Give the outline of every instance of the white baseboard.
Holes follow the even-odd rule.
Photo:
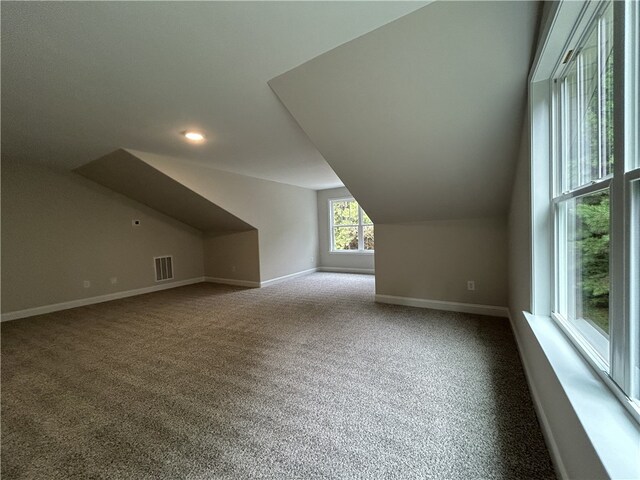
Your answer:
[[[312,268],[307,270],[301,271],[275,278],[264,281],[261,281],[259,287],[263,287],[271,285],[295,278],[301,276],[307,275],[315,272],[319,269],[315,268]]]
[[[317,271],[324,272],[349,273],[362,274],[375,274],[375,270],[373,269],[354,268],[344,267],[319,267]]]
[[[516,343],[519,356],[521,361],[536,413],[541,426],[542,433],[553,464],[557,475],[562,480],[568,480],[569,478],[550,424],[542,404],[540,398],[537,388],[532,381],[531,368],[527,359],[522,353],[520,346],[521,342],[513,321],[510,311],[508,316],[511,327]]]
[[[316,272],[317,268],[310,269],[263,281],[254,281],[230,279],[214,277],[204,277],[207,282],[223,284],[246,287],[255,288],[265,287],[301,276]]]
[[[494,316],[507,318],[509,314],[507,307],[483,305],[424,299],[377,294],[375,294],[375,301],[379,303],[384,303],[432,309],[467,313]]]
[[[205,281],[205,277],[198,277],[190,279],[167,283],[131,290],[118,292],[92,297],[65,302],[37,307],[11,312],[3,313],[0,318],[2,322],[44,314],[98,303],[149,293],[178,287],[198,283]]]
[[[229,285],[245,287],[253,288],[257,288],[261,286],[260,282],[256,281],[240,280],[223,278],[215,277],[210,277],[206,276],[208,277],[204,277],[204,281],[211,283],[215,283]]]
[[[89,305],[164,290],[197,283],[206,282],[217,283],[255,288],[267,286],[300,276],[309,274],[317,271],[316,267],[311,269],[291,274],[261,282],[230,279],[211,277],[200,277],[174,282],[164,283],[148,287],[97,296],[26,309],[22,310],[4,313],[0,317],[1,322],[9,321]]]

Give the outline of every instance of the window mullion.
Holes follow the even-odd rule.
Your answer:
[[[567,93],[568,89],[565,81],[560,82],[559,87],[556,80],[554,84],[553,94],[553,98],[557,100],[555,116],[559,134],[555,137],[560,138],[560,141],[556,141],[554,152],[557,155],[555,165],[551,170],[555,177],[552,182],[553,187],[552,191],[554,196],[559,193],[565,191],[565,183],[568,176],[567,162],[568,154],[568,144],[565,132],[567,132],[567,116],[565,115],[567,102]]]
[[[610,265],[611,284],[610,303],[610,374],[614,382],[625,391],[629,392],[630,382],[629,347],[630,343],[628,319],[625,307],[627,295],[626,296],[625,238],[624,229],[626,208],[624,191],[625,137],[625,80],[624,56],[625,42],[623,28],[614,28],[614,50],[617,61],[614,61],[614,154],[613,177],[611,187]],[[624,18],[625,2],[613,2],[614,13],[614,25],[624,26]]]
[[[602,47],[605,45],[606,31],[605,18],[600,18],[598,22],[598,52],[597,56],[598,68],[597,84],[598,104],[598,113],[600,120],[598,123],[598,176],[603,177],[606,173],[605,163],[606,161],[606,104],[605,94],[606,70],[606,49]]]
[[[558,166],[553,171],[557,176],[555,185],[556,189],[555,193],[558,194],[569,190],[571,183],[570,179],[572,174],[569,160],[570,156],[570,128],[568,111],[570,107],[570,103],[571,89],[566,80],[562,80],[559,91],[561,96],[559,100],[558,110],[560,139],[558,143],[559,151]],[[576,97],[573,103],[577,109],[577,74],[576,76]],[[577,59],[573,62],[578,65]]]
[[[640,168],[633,170],[624,173],[624,178],[626,183],[628,183],[640,179]]]
[[[609,177],[599,181],[595,181],[591,183],[581,187],[576,188],[573,190],[563,193],[552,199],[553,203],[557,203],[588,194],[599,190],[603,190],[610,187],[613,178]]]
[[[587,150],[585,136],[583,132],[587,129],[584,121],[586,110],[586,108],[584,100],[585,96],[584,92],[585,88],[584,81],[584,61],[583,56],[579,53],[577,60],[577,114],[577,131],[583,134],[579,135],[578,148],[578,184],[585,184],[585,159]]]
[[[363,225],[362,212],[362,208],[358,206],[358,239],[359,251],[364,251]]]
[[[624,349],[627,370],[625,370],[625,383],[622,390],[640,406],[640,263],[640,225],[638,221],[640,217],[640,180],[633,181],[625,179],[625,205],[628,209],[625,218],[626,224],[630,226],[625,230],[625,292],[627,296],[625,308],[626,327],[626,333]]]
[[[554,207],[555,220],[554,224],[555,236],[555,248],[554,269],[556,273],[555,278],[555,295],[553,307],[555,312],[567,312],[567,271],[560,266],[564,264],[567,254],[566,243],[566,231],[565,227],[566,223],[564,210],[560,204],[556,204]]]

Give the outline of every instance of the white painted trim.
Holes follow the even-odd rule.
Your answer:
[[[260,282],[256,281],[241,280],[222,278],[214,277],[210,277],[206,276],[208,277],[204,277],[204,281],[211,283],[223,284],[237,286],[247,287],[254,288],[260,288]]]
[[[206,277],[196,277],[196,278],[135,289],[81,299],[37,307],[16,311],[4,313],[0,316],[2,322],[44,314],[94,304],[101,303],[118,299],[164,290],[192,284],[204,282]]]
[[[361,255],[366,256],[371,256],[375,255],[375,251],[373,250],[332,250],[327,253],[330,255],[336,255],[340,256],[344,255],[349,256]]]
[[[259,281],[236,280],[232,279],[209,277],[205,277],[205,281],[213,283],[227,284],[230,285],[256,288],[260,288],[272,285],[298,277],[314,273],[320,269],[314,267],[303,271],[296,272],[286,275],[258,282]]]
[[[318,267],[318,271],[323,272],[347,273],[362,274],[375,274],[375,270],[373,269],[356,268],[342,267]]]
[[[349,197],[328,198],[329,228],[330,237],[329,254],[336,254],[369,255],[373,255],[374,251],[364,249],[364,226],[368,226],[371,224],[363,224],[363,209],[352,195]],[[338,227],[356,227],[358,230],[358,250],[334,250],[334,226],[333,203],[336,202],[349,202],[353,201],[358,205],[358,224],[344,225],[338,225]]]
[[[290,274],[263,281],[260,282],[259,286],[264,287],[278,283],[298,277],[310,274],[316,272],[318,269],[314,267],[310,269],[302,271],[297,272]]]
[[[509,321],[516,343],[519,356],[524,370],[525,376],[531,395],[536,413],[541,426],[542,433],[557,475],[562,480],[570,480],[561,455],[560,450],[556,441],[549,421],[547,417],[536,386],[532,380],[531,367],[527,358],[523,355],[520,347],[522,340],[519,336],[516,329],[510,311],[508,314]]]
[[[375,301],[379,303],[383,303],[441,310],[484,315],[487,315],[507,318],[509,314],[508,307],[474,304],[424,299],[377,294],[375,294]]]
[[[560,427],[556,427],[556,435],[558,439],[565,437],[565,445],[577,436],[584,436],[594,451],[584,452],[584,456],[595,457],[608,476],[605,478],[622,479],[640,478],[640,465],[637,461],[638,445],[640,445],[640,426],[629,411],[577,349],[557,323],[547,316],[536,316],[523,311],[523,320],[531,330],[533,338],[545,357],[562,390],[562,394],[567,400],[579,423],[580,430],[565,431]],[[573,462],[578,460],[574,457],[569,459],[566,465],[560,460],[562,453],[556,446],[556,451],[551,451],[553,459],[562,478],[575,477],[575,472],[571,472]],[[556,408],[555,403],[540,406],[549,410]],[[518,345],[526,340],[516,337]],[[597,473],[593,474],[599,478],[604,476]],[[546,430],[550,424],[542,427]],[[567,465],[571,473],[567,474]],[[551,443],[550,450],[555,447]]]

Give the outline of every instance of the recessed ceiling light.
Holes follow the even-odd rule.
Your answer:
[[[181,133],[187,138],[187,139],[195,142],[199,142],[205,140],[205,136],[201,133],[194,131],[185,131]]]

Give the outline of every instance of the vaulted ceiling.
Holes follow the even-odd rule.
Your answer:
[[[117,150],[75,169],[75,172],[98,183],[204,232],[233,232],[250,230],[254,227],[191,189],[179,181],[155,168],[133,153],[122,149]]]
[[[44,162],[67,168],[76,167],[122,147],[168,155],[215,168],[316,189],[340,185],[339,179],[269,88],[268,80],[310,59],[415,10],[428,2],[2,2],[2,161]],[[189,128],[202,129],[209,139],[202,145],[187,144],[179,133]]]
[[[344,183],[376,223],[409,222],[427,220],[503,216],[508,207],[525,109],[526,83],[532,52],[538,12],[538,2],[505,1],[495,2],[445,2],[437,2],[319,56],[271,80],[270,85]]]
[[[538,2],[517,1],[479,2],[298,2],[2,2],[2,161],[37,161],[73,169],[120,148],[149,152],[223,170],[319,190],[345,184],[377,223],[499,216],[506,213],[525,108],[526,84],[537,20]],[[190,128],[204,131],[208,140],[202,144],[189,144],[179,133]]]

